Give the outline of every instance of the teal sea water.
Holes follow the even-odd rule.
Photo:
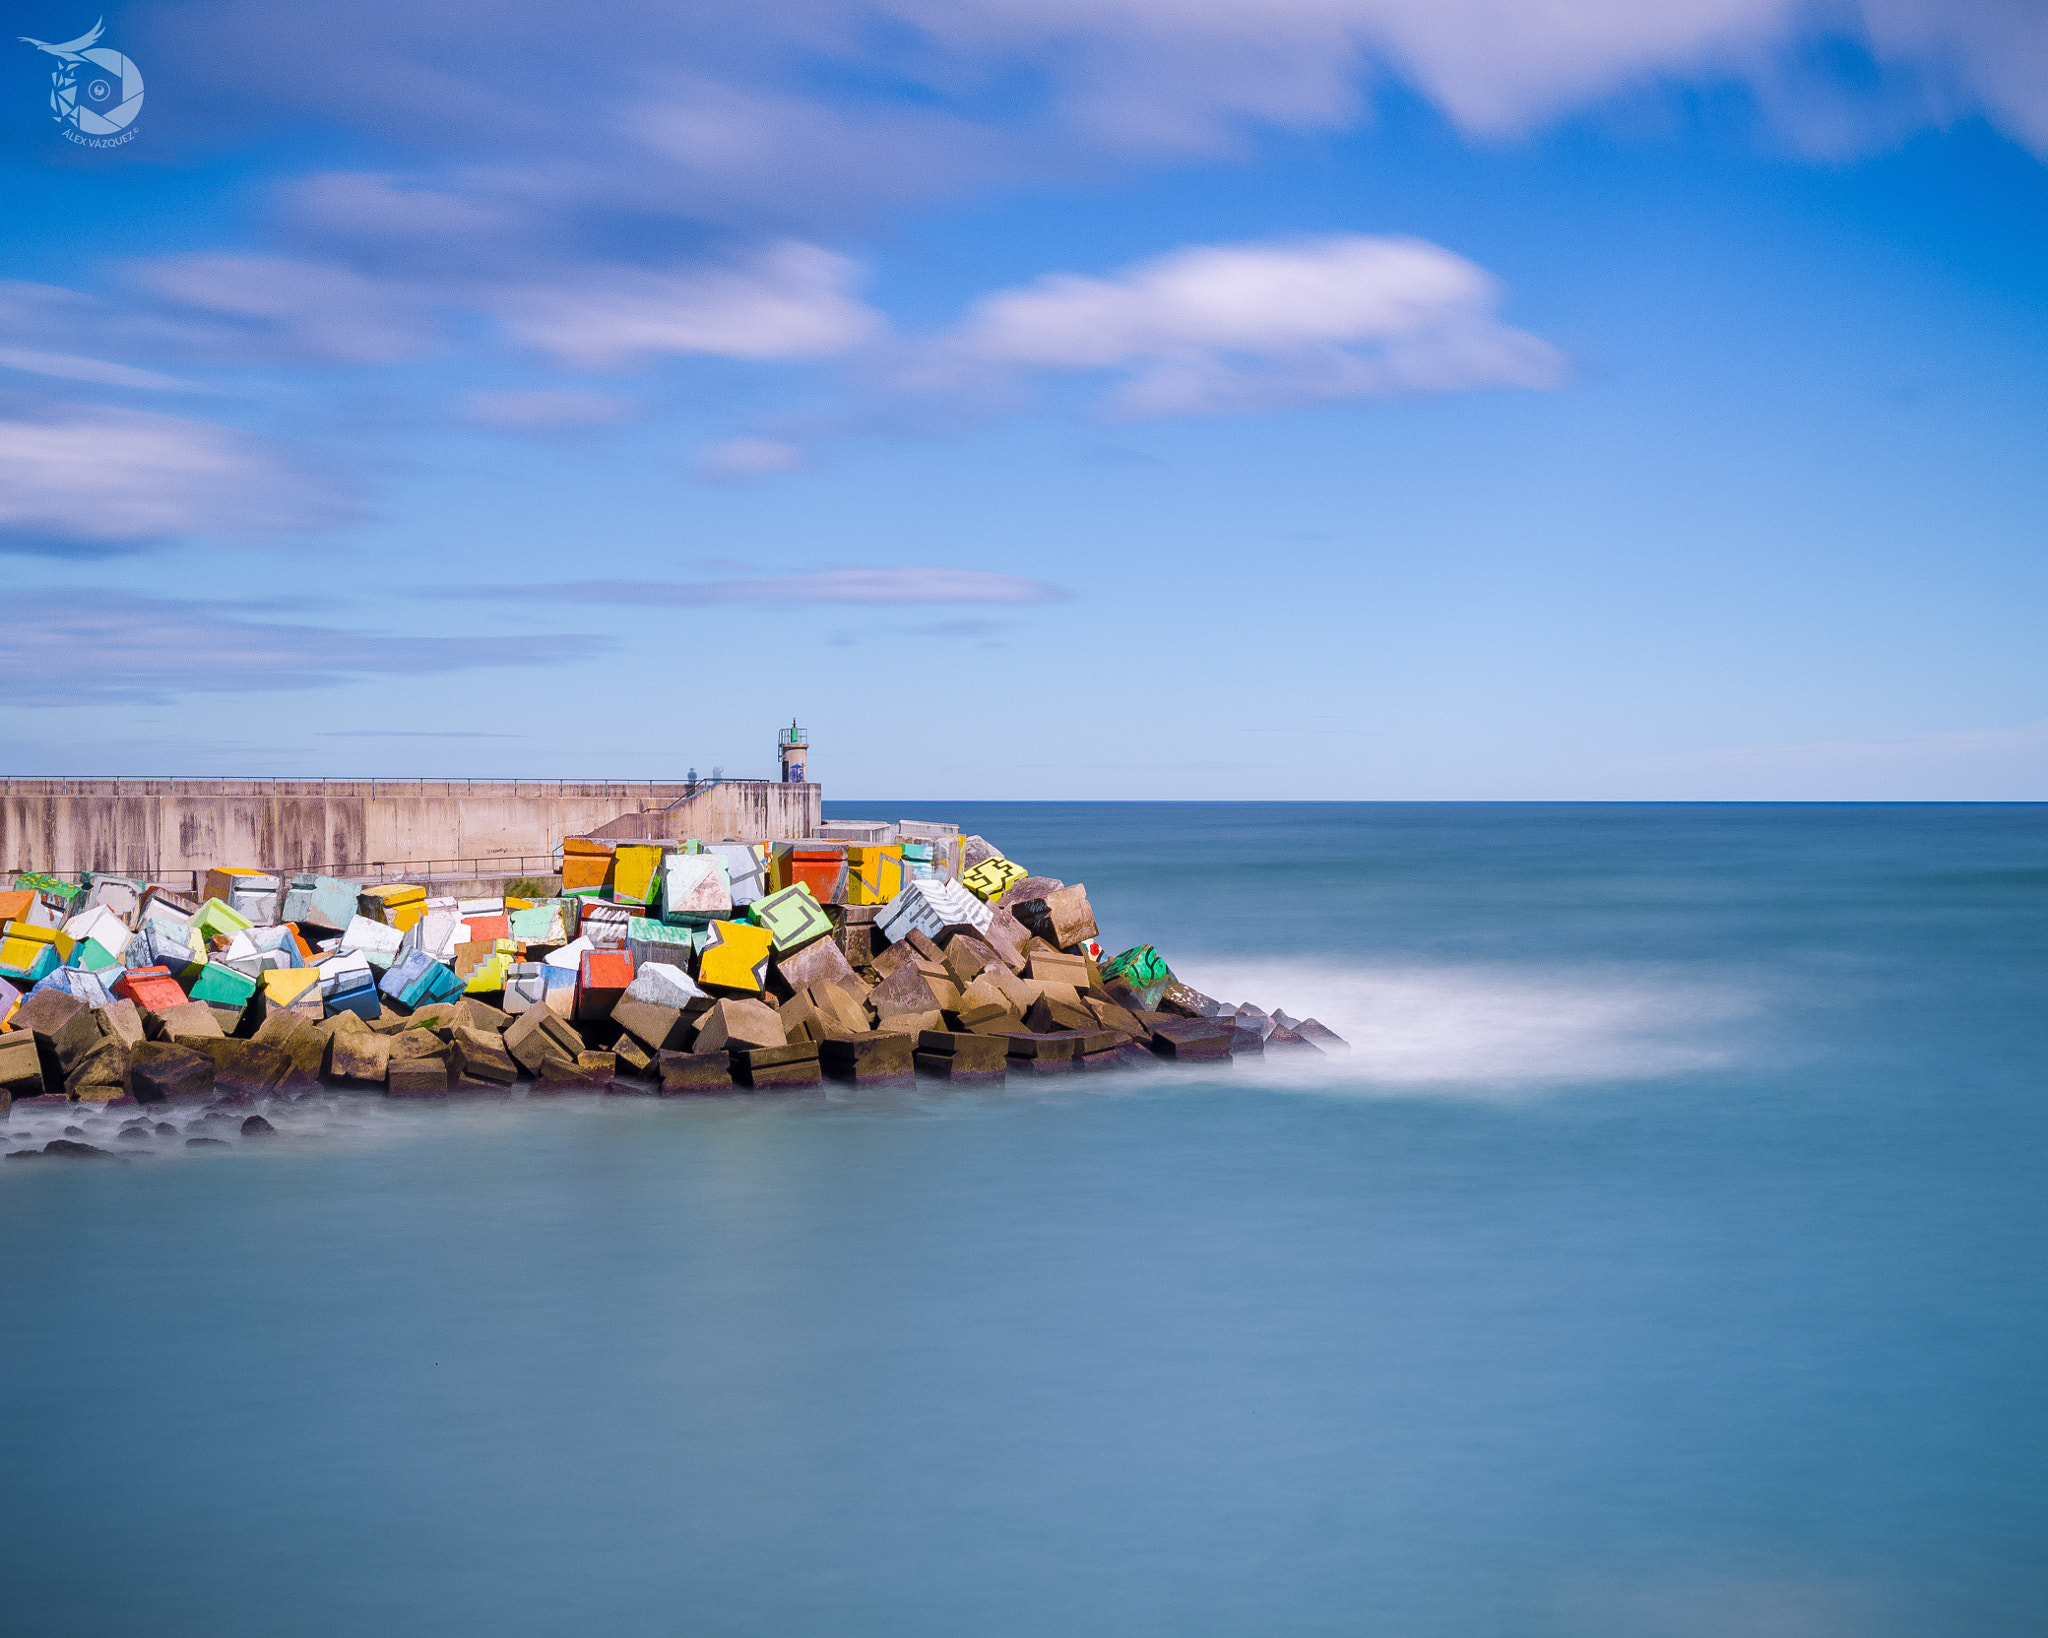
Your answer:
[[[0,1444],[0,1630],[63,1635],[846,1635],[860,1638],[1373,1634],[1393,1638],[2035,1638],[2048,1629],[2048,938],[2048,808],[1983,806],[843,805],[834,817],[951,817],[1041,872],[1087,882],[1109,945],[1149,939],[1212,994],[1318,1015],[1355,1043],[1349,1057],[959,1091],[398,1105],[346,1098],[278,1112],[270,1142],[94,1164],[0,1165],[8,1393]]]

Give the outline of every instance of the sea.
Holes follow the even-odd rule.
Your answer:
[[[8,1386],[0,1422],[0,1631],[27,1636],[749,1638],[2040,1638],[2048,1623],[2048,807],[1995,805],[839,804],[832,817],[951,819],[1039,873],[1086,884],[1108,949],[1149,942],[1203,992],[1324,1021],[1350,1051],[1008,1084],[677,1099],[496,1097],[418,1104],[340,1095],[272,1109],[272,1137],[123,1144],[125,1162],[0,1162],[0,1319]]]

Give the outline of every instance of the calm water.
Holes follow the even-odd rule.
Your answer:
[[[0,1453],[0,1629],[25,1634],[649,1634],[913,1638],[1357,1634],[1402,1638],[1818,1638],[2048,1632],[2048,1102],[2044,1094],[2048,809],[2023,807],[961,806],[915,810],[980,829],[1037,870],[1087,882],[1110,944],[1153,938],[1186,976],[1228,998],[1316,1013],[1358,1044],[1348,1061],[963,1092],[393,1106],[372,1098],[281,1114],[273,1143],[93,1165],[0,1166],[9,1393]]]

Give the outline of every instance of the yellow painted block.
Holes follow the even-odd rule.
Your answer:
[[[60,929],[33,925],[18,921],[7,926],[6,935],[9,939],[22,939],[37,944],[47,944],[55,947],[60,964],[67,963],[76,947],[77,940]]]
[[[530,909],[536,901],[517,897],[508,897],[504,900],[507,911]]]
[[[1026,877],[1029,871],[999,854],[983,860],[960,877],[961,883],[983,901],[992,903],[1010,886]]]
[[[663,851],[660,846],[619,846],[613,857],[613,897],[615,902],[645,905],[651,902],[656,876],[660,867]]]
[[[773,945],[773,935],[765,928],[731,921],[713,921],[710,927],[710,940],[699,958],[698,982],[727,989],[758,993],[764,987],[769,959]]]
[[[495,954],[477,965],[468,978],[465,988],[467,994],[487,994],[503,990],[506,980],[506,955]]]
[[[880,846],[854,844],[846,847],[848,866],[846,900],[849,905],[878,905],[890,903],[902,890],[902,857],[900,844]]]
[[[213,867],[207,871],[204,887],[204,897],[225,902],[230,899],[236,879],[269,874],[253,867]]]
[[[393,883],[365,889],[358,900],[368,913],[374,909],[375,918],[401,931],[407,930],[419,920],[424,911],[425,887],[411,884]]]
[[[289,1008],[305,1000],[309,989],[317,995],[320,978],[319,969],[303,967],[265,970],[261,979],[266,1004],[273,1010]]]

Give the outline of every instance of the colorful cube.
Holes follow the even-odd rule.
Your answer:
[[[273,1013],[281,1011],[303,1013],[316,1020],[324,1014],[319,971],[313,967],[271,969],[263,974],[260,984],[267,1011]]]
[[[614,902],[645,907],[656,903],[663,851],[659,845],[623,844],[615,849],[612,882],[612,895]]]
[[[582,1020],[607,1018],[634,978],[634,964],[631,955],[625,950],[594,949],[583,953],[575,995],[575,1018]]]
[[[819,905],[846,902],[847,863],[846,844],[839,842],[804,840],[790,844],[785,863],[783,887],[806,886]]]
[[[256,980],[244,973],[217,961],[209,961],[193,981],[189,993],[190,999],[228,1007],[244,1007],[251,1001],[258,986]]]
[[[966,871],[960,878],[961,884],[985,902],[994,903],[1008,887],[1029,875],[1025,868],[1006,858],[996,855],[986,859]]]
[[[184,1003],[190,998],[167,968],[159,966],[126,969],[113,986],[115,995],[134,1002],[138,1009],[146,1012],[161,1011]]]
[[[253,926],[252,920],[238,912],[225,900],[210,897],[202,905],[190,924],[201,938],[209,941],[215,937],[230,936],[237,932],[246,931]]]
[[[709,844],[707,851],[723,858],[726,863],[730,897],[736,910],[752,903],[767,891],[766,880],[767,849],[761,844],[737,843]]]
[[[799,884],[759,899],[749,910],[750,919],[771,933],[775,954],[786,954],[830,934],[833,925],[807,884]]]
[[[706,924],[714,920],[731,918],[734,908],[725,856],[711,853],[689,855],[670,853],[663,868],[661,919],[672,924]]]
[[[0,939],[0,975],[16,983],[33,983],[56,971],[61,964],[53,945],[17,935],[11,932]]]
[[[426,888],[417,884],[390,883],[364,889],[358,899],[358,914],[403,932],[408,931],[425,913]]]
[[[848,844],[846,848],[847,876],[844,902],[849,905],[885,905],[901,892],[903,880],[902,850],[900,844],[878,845]]]
[[[774,936],[768,928],[731,921],[713,921],[709,939],[698,958],[697,980],[703,986],[744,994],[759,994],[765,985],[768,965],[774,946]]]
[[[611,884],[614,862],[612,844],[581,838],[565,838],[563,842],[562,883],[564,893],[604,889]]]

